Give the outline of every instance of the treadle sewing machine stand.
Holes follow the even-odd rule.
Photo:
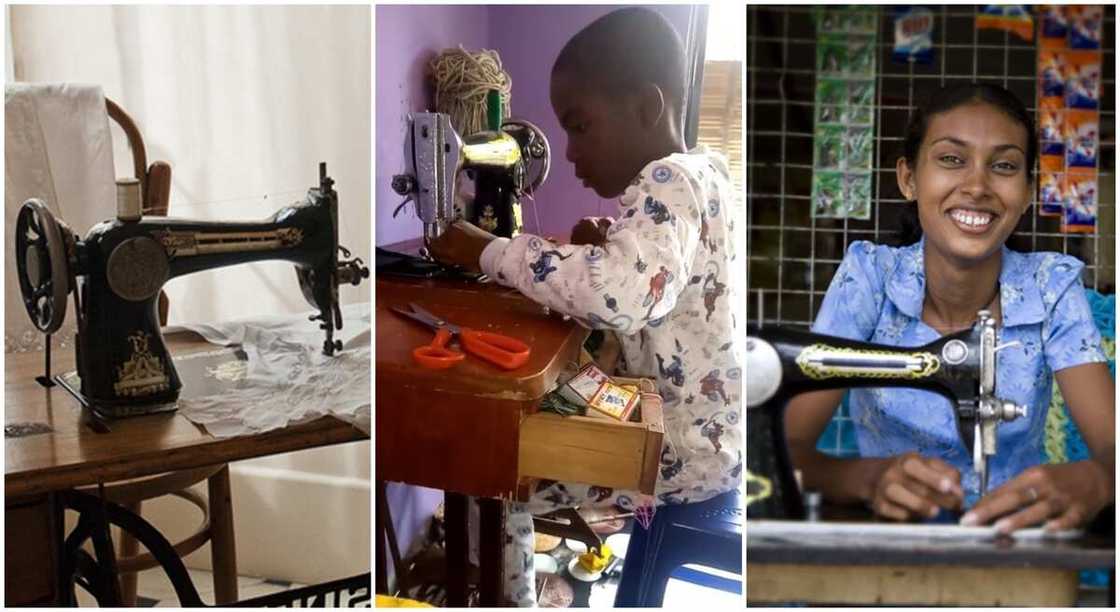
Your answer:
[[[115,526],[136,538],[152,555],[166,574],[182,607],[212,607],[203,602],[182,561],[170,542],[145,520],[122,507],[95,496],[73,490],[56,493],[59,510],[71,510],[78,513],[78,523],[56,552],[59,563],[57,581],[63,588],[59,605],[77,607],[74,586],[81,586],[94,597],[100,607],[118,607],[122,605],[114,551],[110,537],[110,525]],[[308,587],[303,587],[226,604],[230,607],[358,607],[369,602],[371,597],[371,574],[367,573]],[[92,540],[94,553],[90,555],[82,546]]]

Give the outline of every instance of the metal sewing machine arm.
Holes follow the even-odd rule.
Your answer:
[[[994,320],[988,310],[980,310],[973,333],[979,335],[979,375],[978,394],[975,399],[958,401],[957,406],[959,422],[972,423],[972,442],[973,463],[980,480],[979,496],[987,494],[989,479],[989,459],[996,454],[998,444],[997,427],[1000,422],[1008,422],[1027,415],[1027,407],[995,397],[996,355],[999,351],[1020,344],[1014,343],[999,345]]]
[[[748,478],[767,493],[754,495],[761,502],[747,506],[751,518],[804,518],[804,512],[785,441],[784,414],[788,400],[801,392],[861,387],[909,387],[933,391],[953,401],[959,432],[965,445],[972,450],[974,468],[979,476],[981,496],[987,492],[990,458],[997,453],[997,424],[1026,415],[1027,408],[995,397],[996,353],[1012,345],[998,346],[994,321],[988,311],[980,311],[974,328],[941,338],[922,347],[904,348],[886,346],[778,328],[748,329],[746,373],[748,417]]]
[[[392,180],[393,191],[406,198],[393,212],[394,218],[410,201],[414,203],[416,213],[423,224],[423,235],[425,244],[442,233],[455,219],[454,203],[456,178],[460,167],[460,155],[462,140],[452,127],[449,115],[437,113],[415,113],[408,117],[404,146],[405,172],[394,176]]]

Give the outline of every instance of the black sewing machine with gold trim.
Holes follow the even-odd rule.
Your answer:
[[[458,218],[462,218],[497,236],[511,237],[520,233],[522,222],[521,199],[537,190],[547,178],[550,166],[551,151],[545,133],[530,121],[508,118],[493,129],[461,137],[452,126],[450,116],[440,113],[414,113],[409,115],[404,148],[405,172],[392,177],[392,189],[406,198],[393,212],[394,217],[411,201],[424,226],[425,243],[439,235]],[[465,209],[458,207],[457,186],[460,173],[465,173],[475,181],[474,197],[462,203]]]
[[[748,518],[803,519],[805,511],[786,445],[784,422],[785,406],[794,395],[809,391],[862,387],[908,387],[929,390],[948,398],[954,405],[960,437],[972,453],[974,468],[979,475],[981,496],[987,491],[989,458],[997,452],[997,424],[1026,416],[1026,407],[995,397],[996,356],[999,351],[1019,344],[998,345],[995,323],[989,312],[982,309],[973,328],[943,337],[925,346],[909,348],[885,346],[774,327],[748,329],[746,371],[748,418],[747,462],[748,476]]]
[[[138,183],[118,182],[117,218],[93,226],[82,241],[38,199],[25,201],[17,219],[15,243],[20,288],[27,311],[38,330],[50,335],[62,326],[69,292],[75,292],[77,323],[76,360],[80,384],[79,399],[101,416],[117,417],[173,410],[182,385],[163,340],[157,308],[160,291],[170,279],[199,271],[263,260],[284,260],[294,262],[302,294],[319,313],[312,317],[326,333],[322,351],[329,356],[342,347],[332,334],[343,325],[337,297],[339,284],[358,284],[370,274],[359,258],[348,259],[351,253],[338,244],[338,197],[322,163],[319,167],[319,185],[310,189],[303,201],[281,209],[260,222],[217,222],[141,216]],[[46,374],[39,382],[51,385],[48,349]]]

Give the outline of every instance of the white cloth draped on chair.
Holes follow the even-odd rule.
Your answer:
[[[100,87],[87,85],[14,83],[5,86],[5,309],[5,352],[36,350],[43,348],[43,337],[33,325],[23,304],[19,288],[14,247],[14,229],[20,206],[29,198],[40,198],[60,220],[81,236],[95,223],[112,217],[115,210],[115,183],[112,141],[104,96]],[[58,334],[61,344],[72,344],[76,320],[70,303],[64,325]]]

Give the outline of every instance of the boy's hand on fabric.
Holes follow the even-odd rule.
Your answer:
[[[878,478],[871,501],[872,510],[878,515],[899,521],[932,518],[938,514],[941,508],[954,509],[961,507],[963,500],[963,492],[960,485],[960,474],[954,467],[938,459],[922,457],[916,453],[908,453],[889,460]]]
[[[613,223],[613,219],[606,217],[585,217],[578,222],[572,229],[570,242],[574,245],[591,245],[600,246],[606,242],[607,236],[607,232]]]
[[[480,257],[483,251],[495,236],[465,221],[458,221],[447,228],[445,232],[427,244],[428,250],[435,259],[441,263],[459,266],[471,272],[480,272]]]
[[[1051,532],[1072,529],[1087,523],[1105,506],[1113,500],[1112,474],[1097,461],[1087,460],[1071,463],[1034,466],[1026,470],[984,497],[961,518],[961,524],[966,526],[985,525],[996,519],[994,526],[1001,533],[1008,534],[1018,529],[1031,527],[1044,522],[1044,529]]]

